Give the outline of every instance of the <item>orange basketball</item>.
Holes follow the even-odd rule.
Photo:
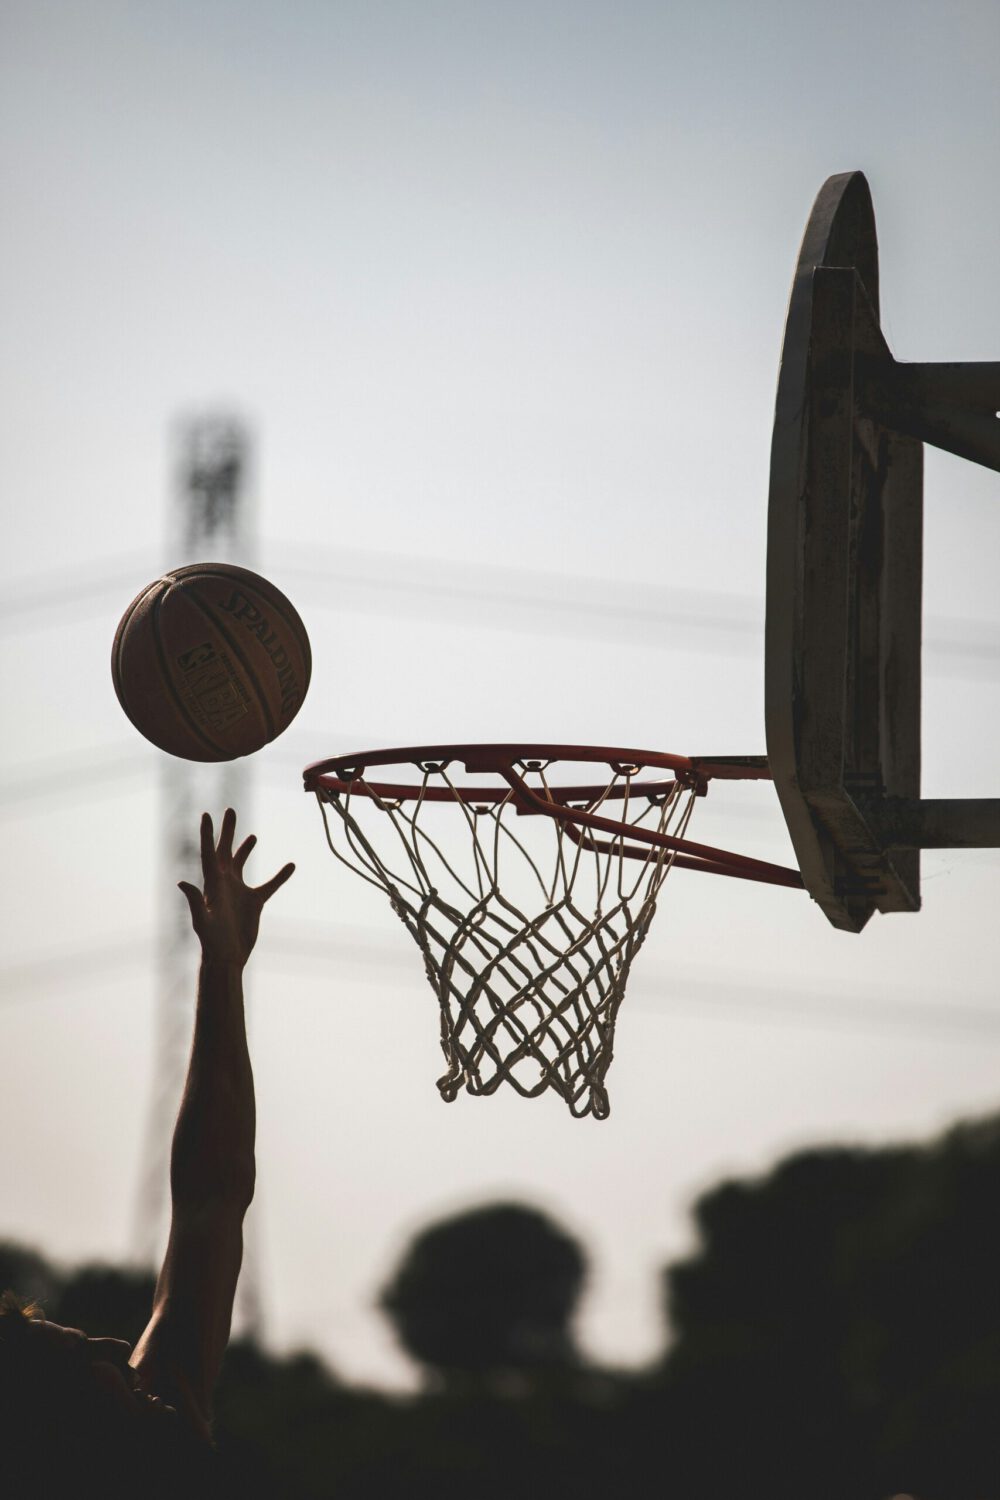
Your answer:
[[[282,592],[265,579],[245,569],[227,564],[203,563],[182,567],[153,582],[127,607],[116,632],[112,654],[112,675],[119,702],[132,723],[149,741],[173,755],[196,761],[226,761],[253,753],[282,733],[300,708],[312,675],[309,639],[298,613]]]

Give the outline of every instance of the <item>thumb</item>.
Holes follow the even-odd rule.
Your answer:
[[[178,887],[186,899],[190,910],[193,925],[197,931],[201,919],[204,914],[204,899],[201,891],[195,886],[187,882],[178,882]]]

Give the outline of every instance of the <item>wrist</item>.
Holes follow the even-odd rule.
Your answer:
[[[215,973],[222,975],[241,975],[246,965],[249,955],[241,956],[213,951],[203,946],[201,957],[201,967],[203,971]]]

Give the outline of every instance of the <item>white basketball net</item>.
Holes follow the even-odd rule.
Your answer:
[[[640,858],[626,856],[624,835],[598,840],[582,829],[568,833],[563,820],[545,815],[519,817],[512,792],[487,805],[469,806],[445,766],[427,765],[414,800],[384,800],[358,776],[348,791],[317,790],[328,843],[335,856],[384,893],[423,953],[426,973],[440,1004],[442,1046],[448,1066],[437,1087],[449,1103],[463,1087],[472,1095],[491,1094],[505,1081],[527,1098],[553,1088],[577,1117],[607,1118],[609,1105],[604,1079],[613,1054],[615,1023],[633,961],[646,936],[661,886],[673,863],[676,851],[642,844]],[[617,790],[613,816],[622,823],[683,837],[693,809],[695,791],[673,781],[657,796],[629,795],[634,768],[619,767],[594,801],[572,804],[596,813]],[[524,780],[551,801],[544,763],[516,766]],[[457,815],[472,856],[459,874],[458,859],[442,846],[454,843]],[[427,799],[424,794],[432,784],[450,788],[454,806]],[[546,844],[555,859],[548,878],[542,873],[538,851]]]

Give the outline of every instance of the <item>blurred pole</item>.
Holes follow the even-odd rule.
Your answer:
[[[133,1235],[133,1251],[140,1264],[156,1267],[162,1258],[168,1225],[170,1144],[187,1067],[192,1031],[198,954],[187,907],[176,886],[179,879],[201,884],[198,826],[202,811],[210,811],[217,827],[225,807],[234,806],[239,816],[238,835],[252,831],[251,775],[246,759],[209,765],[164,755],[161,782],[163,868],[159,884],[158,992],[151,1096]],[[181,424],[176,437],[177,457],[168,529],[168,568],[199,562],[225,562],[252,567],[255,529],[247,500],[250,441],[246,427],[231,415],[217,413],[190,418]],[[260,1336],[261,1318],[253,1208],[244,1227],[244,1261],[237,1297],[235,1324],[242,1333]]]

